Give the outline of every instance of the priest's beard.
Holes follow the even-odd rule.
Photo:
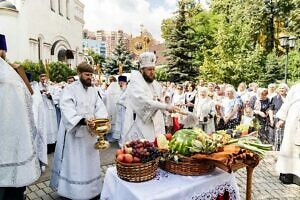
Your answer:
[[[90,78],[85,79],[81,76],[80,75],[80,80],[83,85],[83,86],[88,87],[90,87],[92,84],[92,82]]]
[[[147,83],[152,83],[154,81],[155,77],[155,75],[151,76],[149,76],[144,72],[142,72],[142,75]]]

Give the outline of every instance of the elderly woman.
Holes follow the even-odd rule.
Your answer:
[[[240,96],[241,99],[244,104],[247,100],[251,99],[250,98],[250,95],[247,89],[247,85],[243,82],[241,82],[238,87],[237,95]]]
[[[276,119],[275,117],[278,111],[281,107],[282,105],[285,101],[287,95],[288,87],[286,84],[283,83],[278,86],[278,94],[271,99],[270,112],[269,111],[270,117],[270,126],[273,127],[279,121],[277,117]],[[274,136],[274,146],[276,151],[278,151],[280,150],[280,146],[282,142],[283,135],[284,129],[284,125],[283,127],[273,128],[276,130],[271,129],[272,132]]]
[[[207,85],[208,89],[208,96],[211,98],[213,98],[215,94],[215,84],[213,82],[209,82]]]
[[[236,94],[235,89],[231,86],[227,86],[225,90],[225,97],[222,101],[220,107],[221,105],[221,115],[222,117],[221,124],[223,119],[224,125],[223,129],[234,129],[236,125],[238,125],[239,122],[238,117],[238,113],[240,106],[240,104],[237,98],[236,99]]]
[[[207,133],[211,133],[215,131],[214,117],[215,113],[215,105],[213,101],[209,96],[208,98],[208,89],[205,87],[200,87],[198,93],[198,97],[196,100],[195,106],[194,108],[194,112],[199,120],[199,122],[198,127],[199,127],[204,131]]]
[[[275,96],[277,95],[276,90],[276,85],[273,83],[272,83],[268,85],[268,95],[267,96],[269,99],[270,100]]]
[[[270,106],[270,101],[267,97],[268,91],[266,88],[258,88],[257,93],[257,99],[254,105],[254,113],[259,121],[260,127],[259,134],[259,138],[260,138],[262,142],[272,144],[273,142],[273,137],[268,130],[268,122]]]

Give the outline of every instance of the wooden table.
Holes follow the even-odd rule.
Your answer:
[[[237,146],[232,145],[228,145],[224,147],[224,151],[211,154],[207,155],[203,154],[197,154],[191,157],[193,158],[201,160],[201,159],[205,159],[209,161],[214,163],[217,167],[222,169],[227,172],[231,173],[232,171],[236,171],[242,168],[246,167],[247,173],[246,197],[246,200],[251,200],[252,186],[252,177],[254,168],[258,165],[261,159],[260,157],[250,151],[241,148]]]

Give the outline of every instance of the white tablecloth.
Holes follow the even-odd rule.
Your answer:
[[[216,199],[219,194],[223,195],[225,191],[228,191],[232,200],[240,199],[237,184],[236,184],[234,175],[223,171],[217,168],[211,174],[200,176],[186,176],[176,175],[159,169],[155,178],[149,181],[138,183],[127,182],[121,179],[117,176],[116,167],[111,167],[107,169],[104,181],[103,189],[101,193],[101,200],[211,200]]]

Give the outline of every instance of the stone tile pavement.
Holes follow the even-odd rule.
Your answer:
[[[269,152],[265,157],[255,169],[253,174],[252,193],[252,200],[300,200],[300,186],[294,184],[290,185],[285,185],[281,183],[278,179],[278,175],[274,169],[274,165],[276,161],[276,152]],[[46,200],[61,199],[49,186],[49,169],[36,183],[28,187],[27,188],[26,193],[27,197],[26,200],[35,200],[39,199]],[[242,200],[244,200],[246,195],[246,169],[240,169],[235,174],[237,183],[239,187]],[[113,163],[113,158],[106,155],[106,162],[102,163],[106,164],[101,166],[101,170],[102,182],[107,168],[114,165],[109,163]],[[50,155],[50,162],[52,158]]]

